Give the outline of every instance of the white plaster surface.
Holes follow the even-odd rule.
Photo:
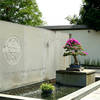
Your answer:
[[[69,67],[70,62],[71,64],[70,56],[68,57],[69,56],[66,57],[62,56],[64,52],[63,46],[64,46],[69,37],[69,35],[65,33],[60,32],[56,32],[56,44],[55,48],[56,50],[55,49],[56,53],[56,62],[57,70],[64,70],[68,67]],[[62,49],[61,50],[61,48],[62,48]]]
[[[18,38],[14,36],[13,36],[9,38],[8,39],[5,43],[2,49],[2,51],[6,60],[8,63],[9,64],[13,65],[17,64],[21,57],[21,49],[20,42]]]
[[[59,31],[59,30],[55,32],[61,32],[63,34],[72,34],[72,38],[74,38],[78,40],[81,44],[83,48],[84,48],[87,53],[88,51],[88,56],[78,56],[81,62],[82,64],[86,58],[86,60],[89,59],[91,60],[89,61],[95,60],[95,61],[99,60],[100,62],[100,54],[99,56],[100,49],[100,45],[99,47],[100,43],[100,31],[96,31],[91,29],[90,28],[88,32],[87,28],[86,30],[81,30],[83,29],[79,30],[63,30]]]
[[[58,34],[55,32],[40,28],[38,28],[27,26],[11,23],[3,21],[0,21],[0,91],[18,87],[29,84],[40,82],[44,80],[53,79],[56,77],[56,69],[65,69],[65,59],[63,56],[63,50],[64,40],[65,42],[67,38],[68,40],[68,35],[66,34],[63,35],[59,32]],[[66,63],[69,64],[69,62]]]

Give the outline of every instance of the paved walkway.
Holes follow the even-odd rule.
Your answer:
[[[100,88],[96,90],[83,98],[80,100],[100,100]]]
[[[93,92],[89,94],[80,100],[100,100],[100,88],[98,89]],[[96,71],[95,75],[96,79],[100,80],[100,69],[92,69]]]

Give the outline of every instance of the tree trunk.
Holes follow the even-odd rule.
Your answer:
[[[76,55],[72,56],[74,57],[74,64],[77,65],[78,65],[78,60]]]

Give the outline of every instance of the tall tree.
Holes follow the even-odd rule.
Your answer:
[[[42,16],[41,12],[40,12],[35,0],[0,0],[0,20],[3,20],[12,22],[21,24],[34,26],[43,24],[43,22],[41,18]]]
[[[79,16],[74,15],[73,17],[67,17],[67,20],[69,20],[71,24],[80,24],[81,25],[82,24],[87,25],[92,28],[96,30],[100,30],[100,0],[84,0],[83,3],[83,4],[80,10]]]

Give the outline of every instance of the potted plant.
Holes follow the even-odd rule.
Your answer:
[[[65,51],[63,55],[64,56],[69,56],[69,55],[73,56],[74,60],[74,64],[72,64],[71,63],[70,68],[80,68],[80,67],[77,57],[79,55],[84,56],[88,55],[88,53],[84,51],[84,50],[81,45],[79,41],[73,38],[69,38],[71,39],[67,40],[63,48],[65,49]]]
[[[52,84],[48,83],[42,83],[40,87],[40,89],[41,89],[43,94],[51,94],[52,92],[55,88]]]

